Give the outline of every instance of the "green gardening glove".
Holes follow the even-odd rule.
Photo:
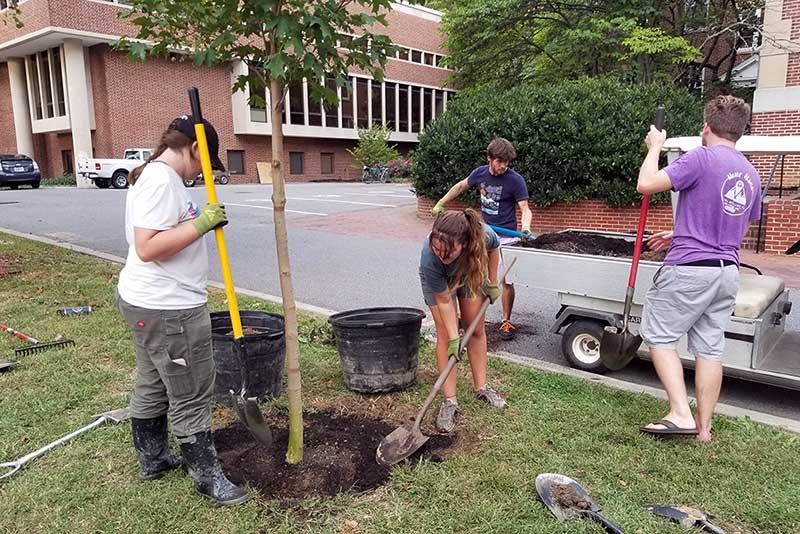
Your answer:
[[[501,290],[499,284],[490,284],[487,280],[481,288],[482,294],[487,297],[492,304],[499,298],[501,294]]]
[[[206,204],[201,210],[201,214],[191,222],[200,236],[201,236],[214,229],[226,225],[228,222],[226,215],[224,204]]]
[[[460,339],[456,338],[457,339],[451,339],[448,344],[448,359],[451,357],[455,357],[457,361],[460,357],[459,353]]]
[[[432,207],[431,213],[433,217],[437,217],[443,210],[444,212],[445,204],[443,200],[439,200],[433,208]]]
[[[536,237],[531,234],[530,227],[523,227],[522,230],[522,239],[525,241],[529,241],[535,239],[535,238]]]

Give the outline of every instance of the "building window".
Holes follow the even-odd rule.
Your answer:
[[[396,127],[396,83],[386,82],[385,85],[385,95],[386,125],[389,130],[394,130]]]
[[[74,173],[73,159],[73,155],[72,150],[61,150],[62,157],[62,161],[63,173],[65,175]]]
[[[434,117],[433,90],[429,88],[423,88],[423,108],[424,120],[422,126],[423,128],[432,121]]]
[[[443,114],[444,110],[444,92],[441,90],[435,90],[435,102],[434,104],[435,118],[437,118]]]
[[[367,96],[368,98],[367,88],[368,84],[366,79],[356,78],[356,90],[355,94],[356,98],[356,112],[358,128],[369,128],[368,103]]]
[[[65,93],[62,66],[62,55],[59,48],[52,48],[27,57],[26,61],[29,93],[30,99],[33,104],[33,115],[36,120],[40,120],[66,116]]]
[[[411,62],[416,63],[422,63],[422,52],[418,50],[412,50],[411,53]]]
[[[382,83],[373,80],[371,83],[371,98],[372,124],[383,125],[383,112]]]
[[[238,150],[227,150],[228,170],[230,174],[245,174],[244,151]]]
[[[402,47],[404,48],[399,48],[398,53],[398,58],[402,60],[409,61],[410,59],[410,53],[411,53],[410,49],[406,48]]]
[[[289,87],[289,98],[290,120],[292,125],[305,125],[305,103],[303,95],[303,87],[301,82],[292,82]]]
[[[290,160],[290,175],[300,175],[304,174],[304,152],[289,152]]]
[[[324,102],[323,107],[325,118],[325,125],[329,128],[339,128],[338,119],[338,107]],[[331,77],[327,77],[325,83],[326,88],[337,94],[337,88],[335,79]]]
[[[431,66],[434,66],[435,61],[434,58],[434,54],[430,53],[425,53],[423,58],[424,64]]]
[[[421,104],[422,106],[421,98],[422,88],[411,86],[411,115],[410,119],[411,125],[411,131],[414,133],[419,133],[421,128],[420,118],[421,120]]]
[[[250,113],[250,121],[264,123],[268,122],[268,112],[266,102],[266,86],[251,67],[249,69],[249,75],[251,80],[249,86],[250,99],[249,103]]]
[[[342,128],[354,128],[353,112],[354,108],[353,104],[352,91],[355,78],[351,78],[348,83],[341,87],[341,97],[342,119]]]
[[[329,175],[334,174],[334,153],[321,152],[321,174],[325,175]]]
[[[405,132],[409,132],[409,86],[404,84],[400,84],[398,91],[399,108],[398,127],[398,131]]]

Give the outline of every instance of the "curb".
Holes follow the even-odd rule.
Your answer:
[[[649,386],[637,384],[606,376],[592,373],[543,361],[523,357],[503,351],[491,353],[493,357],[512,363],[541,371],[569,376],[593,383],[600,384],[616,389],[628,392],[652,396],[664,400],[668,400],[665,390]],[[800,421],[776,416],[727,404],[718,403],[715,410],[715,414],[735,418],[746,417],[757,423],[782,429],[791,432],[800,434]],[[696,401],[695,397],[689,397],[690,401]]]

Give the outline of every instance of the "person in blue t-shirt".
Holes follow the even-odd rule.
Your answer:
[[[488,164],[474,169],[467,178],[457,183],[437,202],[431,213],[435,217],[444,210],[446,203],[453,200],[470,187],[478,187],[480,192],[482,217],[485,223],[517,232],[517,222],[516,211],[518,207],[521,211],[522,219],[521,229],[525,239],[530,238],[530,230],[532,215],[528,203],[529,195],[527,186],[523,177],[509,167],[509,163],[517,157],[516,151],[512,143],[501,137],[497,137],[487,146],[487,156]],[[504,340],[513,339],[516,328],[511,322],[511,316],[515,295],[513,280],[508,275],[502,289],[502,304],[503,320],[500,327],[500,337]],[[500,240],[501,245],[518,239],[501,235]]]

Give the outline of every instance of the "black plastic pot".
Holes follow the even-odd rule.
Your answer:
[[[334,329],[345,383],[349,389],[364,393],[374,393],[400,390],[408,387],[415,382],[418,357],[421,323],[426,314],[422,311],[414,308],[388,307],[351,310],[335,314],[328,318]]]
[[[247,372],[248,388],[248,397],[256,397],[260,400],[280,396],[285,356],[284,317],[278,314],[256,311],[239,311],[244,332],[244,365]],[[230,316],[228,312],[211,312],[213,353],[216,369],[216,377],[214,394],[216,403],[231,406],[230,390],[239,393],[241,386],[241,371],[238,345],[233,336]]]

